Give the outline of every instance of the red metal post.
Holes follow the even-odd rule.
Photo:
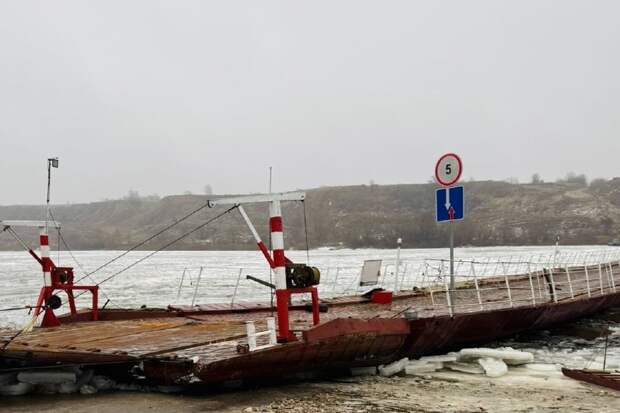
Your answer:
[[[44,286],[41,290],[38,298],[34,314],[35,319],[38,316],[41,310],[46,303],[47,299],[52,295],[53,290],[51,273],[54,267],[54,265],[49,256],[49,239],[46,226],[42,226],[40,229],[40,244],[41,256],[40,260],[44,277]],[[56,326],[60,324],[53,312],[52,308],[45,308],[45,313],[42,322],[42,326],[48,327],[51,326]]]
[[[44,285],[41,289],[37,302],[34,314],[36,318],[40,313],[42,308],[46,305],[47,299],[53,295],[55,290],[63,290],[67,295],[71,314],[75,316],[77,312],[74,295],[74,290],[87,290],[92,293],[93,307],[92,318],[95,322],[98,318],[98,286],[74,286],[73,281],[73,274],[71,268],[60,268],[56,266],[50,257],[49,244],[49,239],[46,228],[44,226],[40,228],[40,242],[41,256],[39,260],[41,264],[44,276]],[[41,323],[41,327],[49,327],[61,325],[52,308],[45,308],[45,312],[44,317]],[[66,279],[61,280],[59,273],[65,273]]]
[[[52,283],[51,277],[51,273],[53,265],[49,255],[49,240],[46,227],[41,227],[40,232],[40,239],[41,257],[42,267],[44,275],[44,283],[46,287],[51,287]]]
[[[92,295],[92,320],[94,321],[98,321],[98,288],[97,286],[93,286],[90,290]]]
[[[275,200],[270,203],[270,229],[273,252],[273,269],[275,277],[277,317],[278,325],[278,339],[282,341],[295,340],[289,329],[289,318],[288,314],[289,296],[286,283],[286,259],[284,253],[283,226],[280,200]]]
[[[311,287],[312,306],[313,316],[313,324],[317,326],[320,322],[320,316],[319,314],[320,312],[318,295],[318,291],[316,287]]]

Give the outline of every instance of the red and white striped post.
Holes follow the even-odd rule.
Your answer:
[[[51,287],[52,285],[51,273],[52,269],[52,262],[50,258],[49,239],[47,232],[47,228],[44,226],[40,228],[40,237],[41,259],[42,267],[44,275],[44,283],[45,287]]]
[[[284,250],[283,225],[280,200],[275,200],[270,203],[270,228],[273,253],[273,258],[276,292],[276,299],[278,319],[278,327],[279,339],[288,340],[290,335],[289,327],[288,306],[288,296],[286,281],[286,260]]]
[[[51,273],[54,268],[54,264],[50,257],[49,240],[46,224],[40,227],[40,244],[41,254],[40,263],[41,263],[44,276],[44,286],[41,290],[36,306],[34,317],[35,321],[41,311],[47,303],[47,299],[51,296],[54,289],[52,282],[52,277]],[[60,325],[60,323],[54,314],[52,308],[44,308],[44,316],[41,325],[47,327]]]

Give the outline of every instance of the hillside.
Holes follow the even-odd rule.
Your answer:
[[[517,184],[490,181],[465,183],[466,219],[456,224],[456,245],[500,245],[551,244],[559,234],[563,244],[601,244],[620,237],[620,177],[608,181],[598,180],[588,186],[573,183]],[[433,247],[446,245],[447,225],[434,223],[434,184],[413,184],[408,185],[328,187],[308,190],[306,203],[309,243],[312,248],[321,246],[370,247],[394,247],[396,237],[402,237],[404,247]],[[55,216],[63,225],[63,235],[72,249],[125,249],[146,238],[206,202],[207,196],[181,195],[160,199],[138,198],[81,204],[53,206]],[[233,212],[174,245],[172,249],[254,249],[252,237],[237,213]],[[286,203],[283,208],[287,247],[305,249],[303,203]],[[224,206],[213,209],[206,208],[147,244],[142,249],[156,249],[222,211]],[[39,219],[42,215],[42,206],[0,206],[0,219]],[[262,236],[267,240],[267,205],[250,205],[246,209]],[[0,249],[18,249],[17,245],[7,233],[0,236]],[[34,233],[22,232],[27,240],[35,242]],[[52,233],[51,242],[55,245],[57,237]]]

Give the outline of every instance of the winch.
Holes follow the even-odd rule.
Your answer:
[[[286,282],[287,288],[305,288],[320,284],[320,271],[318,268],[302,264],[288,263],[286,266]]]

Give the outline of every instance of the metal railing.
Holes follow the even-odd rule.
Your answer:
[[[396,282],[400,291],[417,291],[428,298],[428,307],[433,314],[453,314],[464,311],[482,311],[500,306],[513,307],[574,299],[585,295],[589,297],[616,292],[616,277],[620,276],[620,248],[606,251],[540,254],[530,256],[488,257],[481,259],[464,259],[455,261],[455,271],[456,289],[449,289],[449,260],[437,258],[419,260],[401,259],[398,267],[391,261],[383,262],[377,286],[392,289]],[[225,267],[209,268],[203,266],[182,269],[180,283],[177,288],[177,301],[190,297],[182,297],[183,284],[188,280],[192,288],[191,305],[211,303],[229,303],[231,308],[245,301],[256,302],[269,301],[272,293],[269,289],[245,279],[244,275],[250,274],[266,281],[270,279],[269,267]],[[326,298],[334,296],[351,295],[361,291],[359,285],[361,269],[361,265],[331,266],[321,268],[322,277],[319,289],[321,297]],[[207,280],[214,288],[202,290],[201,283]],[[200,291],[208,291],[211,295],[201,295]]]
[[[456,289],[449,289],[448,277],[442,276],[440,281],[427,286],[423,291],[428,294],[430,301],[430,310],[435,315],[447,313],[451,316],[458,312],[484,311],[484,310],[540,304],[546,302],[558,302],[577,299],[584,296],[591,297],[598,295],[605,295],[616,292],[616,281],[620,274],[620,261],[614,261],[605,263],[593,264],[585,264],[581,266],[563,266],[555,268],[545,268],[535,271],[528,270],[523,274],[505,275],[479,280],[475,273],[465,276],[459,274]]]

